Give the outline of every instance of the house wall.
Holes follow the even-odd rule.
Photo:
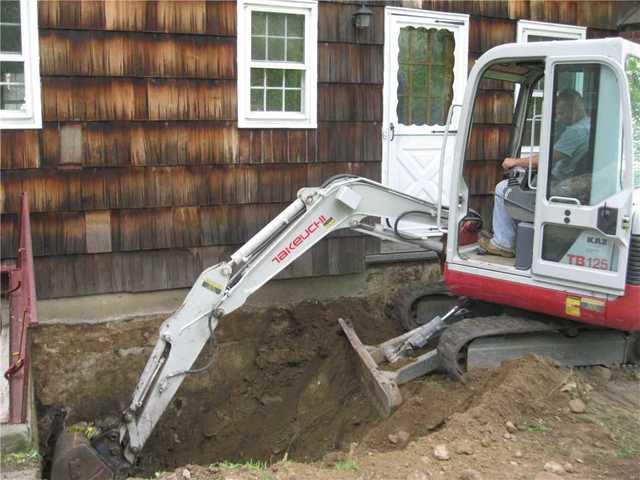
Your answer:
[[[319,2],[318,53],[318,128],[313,130],[237,129],[236,96],[236,4],[232,1],[51,1],[39,2],[39,16],[43,119],[43,130],[8,130],[1,133],[2,198],[2,258],[13,258],[20,191],[30,192],[38,296],[46,298],[113,292],[188,287],[202,269],[226,257],[290,202],[300,187],[319,184],[334,173],[351,173],[380,180],[384,22],[384,4],[370,1],[373,12],[372,27],[360,33],[352,26],[352,16],[362,2]],[[537,1],[424,1],[392,2],[388,4],[470,14],[469,66],[489,47],[515,41],[518,18],[588,26],[589,39],[616,35],[616,19],[625,5],[619,2]],[[514,93],[497,88],[484,91],[480,100],[485,119],[481,134],[472,140],[473,161],[468,167],[474,206],[490,212],[492,190],[500,175],[499,161],[508,149]],[[327,239],[282,274],[293,277],[359,272],[364,269],[364,253],[377,250],[377,241],[344,233]]]

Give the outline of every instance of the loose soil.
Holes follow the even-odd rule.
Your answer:
[[[431,479],[535,479],[549,462],[555,462],[572,472],[561,473],[560,478],[575,479],[640,479],[640,383],[638,373],[620,369],[613,370],[611,379],[594,370],[568,370],[559,368],[546,359],[531,356],[507,363],[497,371],[475,371],[467,374],[465,384],[451,382],[442,376],[432,375],[403,389],[404,403],[390,418],[370,425],[365,434],[348,446],[328,454],[320,461],[306,464],[283,460],[270,465],[256,463],[222,463],[205,466],[189,465],[157,476],[163,480],[203,480],[368,479],[426,480]],[[577,414],[569,411],[569,400],[581,398],[586,403],[586,413]],[[450,460],[439,460],[434,457],[434,447],[446,444]]]
[[[217,347],[206,347],[197,364],[205,364],[211,355],[217,355],[214,367],[204,374],[188,377],[147,443],[136,476],[169,480],[256,479],[391,479],[414,480],[459,478],[467,468],[477,470],[483,479],[533,479],[549,461],[571,464],[575,472],[564,476],[579,479],[640,479],[640,384],[636,374],[617,369],[609,381],[587,372],[561,370],[544,359],[533,357],[508,363],[495,372],[477,371],[467,374],[465,383],[454,382],[442,375],[430,375],[401,388],[405,403],[388,419],[379,419],[357,377],[355,356],[336,319],[350,318],[364,343],[373,345],[403,332],[400,327],[384,315],[386,296],[318,302],[305,302],[291,306],[258,310],[243,309],[223,319],[216,332]],[[142,369],[152,349],[162,318],[149,317],[132,320],[89,325],[52,325],[38,327],[33,343],[35,388],[38,402],[41,446],[46,455],[58,429],[80,421],[110,423],[125,408]],[[570,413],[568,401],[580,397],[588,406],[585,414]],[[432,450],[443,443],[450,451],[450,460],[436,460]],[[506,436],[506,422],[512,422],[518,429]]]

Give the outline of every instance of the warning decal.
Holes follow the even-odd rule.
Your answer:
[[[580,317],[581,309],[580,311],[581,305],[581,300],[579,297],[575,297],[567,296],[565,302],[565,314],[573,316]]]

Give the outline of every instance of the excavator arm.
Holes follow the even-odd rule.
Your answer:
[[[130,404],[124,413],[116,443],[123,453],[114,454],[116,435],[111,431],[111,448],[94,444],[99,452],[97,456],[110,458],[103,462],[105,476],[88,478],[116,478],[123,465],[133,464],[154,428],[186,376],[199,370],[190,370],[207,342],[213,335],[220,319],[243,305],[249,296],[332,232],[346,228],[383,239],[412,244],[442,253],[443,246],[439,239],[443,235],[447,214],[445,209],[361,177],[339,176],[329,180],[320,188],[303,188],[298,192],[297,199],[232,255],[229,260],[208,268],[200,274],[181,306],[161,326],[157,343],[141,375]],[[85,480],[83,476],[71,476],[69,469],[73,465],[81,469],[77,458],[78,442],[61,439],[56,448],[51,480],[74,478]],[[398,225],[401,219],[421,224],[421,236],[399,233]],[[383,220],[374,225],[366,220],[375,217]],[[389,219],[395,219],[392,227],[383,227],[384,223],[391,225]],[[122,456],[127,462],[119,462],[117,457]]]

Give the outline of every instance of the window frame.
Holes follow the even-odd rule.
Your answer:
[[[557,38],[562,38],[568,40],[583,40],[587,38],[587,27],[536,21],[524,20],[519,20],[517,26],[517,43],[530,43],[528,40],[529,35],[545,37],[549,37],[551,42]],[[527,129],[523,129],[523,136],[520,147],[520,155],[529,155],[533,153],[539,153],[540,146],[525,144],[524,131]],[[533,103],[535,98],[543,98],[543,90],[532,89],[529,101]],[[517,104],[517,100],[519,95],[519,85],[515,86],[515,96],[514,109]],[[535,133],[535,120],[532,120],[532,129]],[[539,116],[538,121],[541,121],[541,112],[533,112]],[[527,122],[527,118],[525,118],[525,123]]]
[[[237,88],[238,128],[305,128],[312,129],[317,128],[317,99],[318,5],[317,0],[298,0],[294,3],[284,0],[238,0],[237,23]],[[251,60],[251,19],[253,11],[304,15],[305,32],[304,49],[305,60],[302,68],[292,68],[304,71],[304,80],[302,86],[302,112],[285,112],[251,111],[250,96],[251,92],[250,77],[252,67],[266,68],[287,69],[287,65],[295,62]]]
[[[40,65],[37,3],[29,0],[20,0],[20,14],[22,50],[20,54],[10,53],[0,53],[0,61],[22,62],[24,66],[25,94],[25,110],[0,110],[0,129],[42,129],[41,87],[39,63]]]

